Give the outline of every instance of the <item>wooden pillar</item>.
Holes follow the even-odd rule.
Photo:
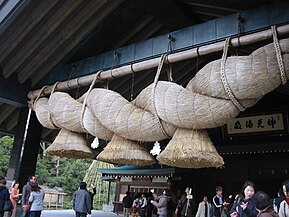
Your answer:
[[[26,107],[21,109],[18,121],[16,133],[14,138],[14,142],[13,147],[11,151],[11,156],[8,169],[7,176],[7,180],[15,180],[19,181],[20,185],[20,189],[25,185],[28,177],[29,176],[34,174],[36,169],[36,165],[41,135],[42,126],[38,121],[35,113],[31,111],[28,107]]]
[[[28,115],[29,109],[27,108],[22,108],[19,115],[17,125],[16,133],[14,137],[13,147],[12,147],[10,160],[8,169],[7,174],[7,180],[11,181],[19,179],[18,178],[19,169],[21,162],[21,158],[22,148],[24,137],[24,130],[26,126],[26,122]]]

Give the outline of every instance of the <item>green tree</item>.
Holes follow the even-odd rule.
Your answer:
[[[84,179],[86,172],[94,159],[78,159],[58,158],[46,156],[39,154],[37,161],[36,172],[39,183],[51,187],[59,187],[63,188],[64,192],[68,193],[72,193],[78,189],[80,182]],[[13,142],[14,138],[9,136],[2,136],[0,139],[0,176],[6,176],[10,158],[10,153],[13,146]],[[59,167],[57,168],[58,163],[59,163]],[[59,162],[56,161],[59,160]]]
[[[62,186],[65,192],[70,193],[71,193],[78,189],[79,185],[79,183],[83,180],[86,173],[92,161],[93,160],[83,159],[62,159],[60,163],[60,165],[64,164],[61,168],[59,177],[62,182]]]
[[[46,185],[50,187],[62,187],[65,193],[72,193],[79,188],[79,183],[84,179],[85,174],[91,163],[93,159],[77,159],[59,158],[59,169],[58,167],[59,172],[57,172],[57,164],[58,166],[57,158],[42,155],[38,157],[36,172],[38,179],[40,184]]]
[[[0,137],[0,176],[6,176],[8,168],[10,157],[10,153],[13,146],[13,137],[7,136],[4,136]]]
[[[55,180],[55,164],[53,160],[49,157],[47,157],[42,155],[38,155],[36,170],[37,177],[39,184],[43,185],[44,184],[48,186],[56,186],[57,184]]]

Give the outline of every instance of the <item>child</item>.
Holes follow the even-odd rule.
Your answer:
[[[220,186],[218,186],[214,189],[216,190],[216,194],[213,198],[213,202],[211,214],[214,217],[220,217],[222,216],[223,208],[224,206],[230,204],[226,202],[225,202],[222,196],[223,190],[224,189]]]
[[[137,217],[139,216],[140,208],[139,203],[139,199],[137,195],[134,197],[134,199],[131,212],[132,216],[133,217]]]

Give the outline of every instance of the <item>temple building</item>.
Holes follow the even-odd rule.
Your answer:
[[[41,142],[51,143],[44,153],[61,157],[90,158],[115,164],[116,168],[98,169],[104,180],[117,183],[115,203],[120,203],[126,191],[144,193],[153,187],[159,195],[163,189],[170,189],[176,197],[183,193],[186,186],[191,186],[197,204],[204,195],[213,196],[217,185],[223,186],[225,196],[238,193],[246,180],[252,180],[259,190],[267,192],[271,197],[275,197],[283,181],[289,177],[289,131],[288,127],[289,89],[289,1],[249,0],[214,1],[210,0],[77,0],[73,1],[5,0],[0,2],[0,134],[15,135],[7,177],[8,181],[19,180],[21,188],[26,182],[26,177],[34,173]],[[93,150],[88,144],[94,140],[99,146]],[[158,151],[150,153],[154,146]]]

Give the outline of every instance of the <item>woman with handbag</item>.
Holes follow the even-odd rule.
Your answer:
[[[10,200],[9,195],[10,195],[7,186],[6,188],[6,183],[7,183],[5,178],[4,177],[0,177],[0,217],[3,217],[5,212],[10,210],[11,212],[12,208],[12,204]],[[8,206],[11,205],[11,207]]]
[[[256,208],[252,199],[253,196],[256,191],[256,189],[254,183],[250,181],[246,181],[243,186],[242,190],[240,194],[235,200],[230,212],[230,216],[233,217],[256,217],[258,213],[258,212]]]
[[[45,194],[43,190],[39,187],[38,183],[32,183],[31,186],[31,192],[29,198],[30,212],[29,217],[40,217],[43,209],[43,203]]]

